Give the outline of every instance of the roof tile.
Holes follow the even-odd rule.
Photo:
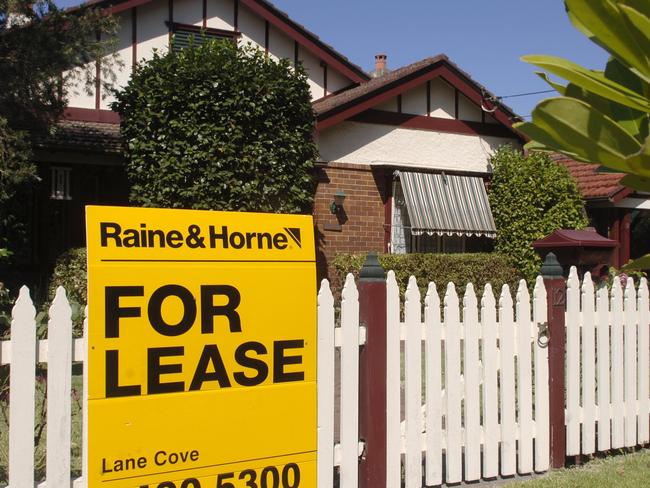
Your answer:
[[[582,195],[586,200],[607,198],[610,199],[615,197],[621,192],[629,190],[619,182],[625,175],[622,173],[598,172],[600,165],[579,162],[560,154],[555,154],[550,156],[557,162],[567,168],[567,169],[576,182]]]

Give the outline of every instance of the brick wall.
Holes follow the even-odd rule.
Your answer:
[[[336,254],[342,252],[365,252],[370,251],[385,252],[386,219],[385,206],[390,185],[392,171],[380,168],[374,169],[366,165],[343,163],[327,163],[319,166],[317,176],[318,185],[316,190],[314,216],[316,228],[318,273],[319,283],[322,278],[328,278],[335,286],[339,284],[332,263]],[[343,191],[346,195],[342,210],[334,216],[330,211],[330,206],[337,191]]]

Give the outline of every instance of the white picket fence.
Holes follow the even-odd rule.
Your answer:
[[[409,282],[402,308],[394,272],[387,273],[387,486],[409,488],[545,471],[549,468],[548,352],[537,326],[546,322],[546,292],[540,277],[535,284],[532,299],[523,280],[514,298],[505,285],[496,299],[489,284],[479,299],[470,283],[461,301],[453,284],[448,284],[442,299],[434,283],[430,283],[423,303],[414,277]],[[610,298],[606,287],[595,292],[588,276],[581,286],[573,270],[567,292],[567,452],[570,456],[648,442],[650,404],[648,388],[650,369],[648,362],[650,318],[647,283],[643,279],[638,294],[630,279],[624,289],[615,283]],[[35,312],[27,288],[23,287],[13,311],[11,340],[0,342],[0,365],[10,364],[10,387],[9,454],[11,487],[78,488],[85,486],[83,477],[70,481],[71,411],[71,362],[84,360],[84,340],[72,340],[71,309],[61,287],[51,307],[47,340],[36,341]],[[359,348],[365,343],[366,331],[359,323],[359,296],[352,275],[346,279],[337,320],[335,300],[325,280],[318,294],[318,488],[332,487],[337,466],[340,488],[357,488],[359,457],[364,450],[358,436]],[[35,364],[48,363],[46,480],[35,486],[34,464]],[[335,382],[338,361],[340,385]],[[335,443],[336,426],[341,435]]]
[[[618,279],[609,291],[605,286],[595,291],[591,278],[586,275],[581,285],[576,272],[572,269],[567,285],[567,340],[566,389],[567,455],[591,454],[600,451],[634,446],[650,442],[650,395],[649,386],[650,322],[648,286],[646,279],[642,279],[637,291],[631,278],[627,279],[624,290]]]

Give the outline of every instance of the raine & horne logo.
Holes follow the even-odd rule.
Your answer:
[[[262,231],[249,231],[243,232],[233,231],[226,225],[210,225],[204,228],[196,224],[191,224],[182,230],[177,229],[167,230],[150,228],[144,223],[140,223],[139,228],[123,228],[118,222],[100,222],[100,247],[135,248],[168,248],[177,249],[185,247],[192,249],[233,249],[284,250],[290,248],[291,241],[301,248],[301,229],[297,227],[283,227],[283,231],[278,232]]]

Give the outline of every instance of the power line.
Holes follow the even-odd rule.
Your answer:
[[[555,90],[551,89],[550,90],[546,90],[516,94],[496,97],[496,98],[501,100],[502,99],[518,97],[533,95],[548,93],[555,92]]]

